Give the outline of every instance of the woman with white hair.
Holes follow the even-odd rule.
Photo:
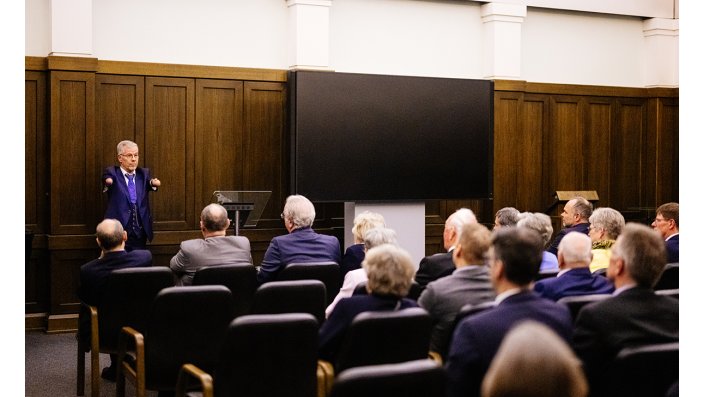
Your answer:
[[[548,215],[541,213],[536,213],[524,212],[519,215],[519,220],[516,226],[533,230],[540,235],[544,243],[544,248],[547,246],[553,233],[553,229],[550,218]],[[540,270],[540,271],[551,270],[558,270],[558,261],[557,256],[550,252],[544,250]]]
[[[360,269],[362,261],[365,255],[364,237],[366,232],[374,228],[385,227],[385,221],[383,216],[379,213],[368,211],[364,211],[356,216],[353,222],[353,226],[351,230],[353,235],[354,244],[347,248],[343,256],[340,268],[341,281],[343,281],[346,274],[350,271]]]
[[[607,269],[611,253],[611,249],[622,230],[625,226],[625,220],[622,214],[616,210],[608,207],[600,207],[595,210],[589,218],[590,226],[588,230],[588,235],[592,241],[592,252],[593,256],[589,271],[594,272],[600,269]]]

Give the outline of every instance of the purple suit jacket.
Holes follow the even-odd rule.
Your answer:
[[[108,201],[104,218],[118,219],[125,228],[129,220],[130,210],[130,204],[127,184],[119,166],[112,166],[105,169],[102,177],[103,185],[106,178],[112,178],[113,184],[107,187]],[[135,182],[137,197],[137,208],[144,231],[149,241],[153,239],[152,219],[150,210],[148,193],[153,190],[150,184],[151,177],[149,169],[138,167],[135,172]]]

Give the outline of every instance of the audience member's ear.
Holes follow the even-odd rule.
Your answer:
[[[127,241],[128,237],[127,233],[128,232],[124,231],[123,232],[122,240],[125,241]]]

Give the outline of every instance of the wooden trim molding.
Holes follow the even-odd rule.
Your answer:
[[[624,97],[635,97],[639,98],[656,97],[679,97],[679,88],[670,88],[660,87],[650,88],[628,87],[586,85],[556,84],[558,83],[534,83],[518,80],[494,80],[495,92],[502,91],[542,94],[574,95],[583,96]]]
[[[39,57],[25,56],[25,70],[30,71],[48,71],[48,61],[46,57]]]
[[[154,63],[116,61],[98,61],[98,65],[97,72],[108,74],[123,74],[153,76],[174,77],[202,78],[209,79],[227,79],[236,80],[259,81],[287,82],[287,70],[229,67]]]
[[[74,57],[54,56],[50,56],[47,58],[48,62],[48,70],[64,70],[69,71],[92,72],[96,72],[98,62],[97,58]]]

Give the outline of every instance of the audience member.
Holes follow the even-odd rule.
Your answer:
[[[451,343],[446,367],[448,376],[447,393],[449,397],[479,396],[481,382],[505,334],[516,324],[523,320],[532,319],[545,324],[567,342],[571,340],[572,332],[571,316],[567,307],[540,297],[531,290],[531,284],[538,273],[542,257],[543,239],[531,229],[516,227],[518,228],[503,228],[495,232],[488,255],[490,266],[490,278],[497,294],[495,307],[464,319],[456,326]]]
[[[548,243],[553,232],[553,229],[550,218],[548,215],[541,213],[534,213],[524,212],[519,215],[519,220],[517,223],[517,227],[526,228],[533,230],[540,235],[543,241],[542,247],[545,248]],[[555,254],[543,250],[540,271],[553,270],[558,270],[558,260]]]
[[[589,217],[592,215],[593,207],[589,201],[582,197],[578,196],[568,201],[565,205],[561,215],[563,228],[554,239],[549,248],[548,251],[556,255],[560,241],[568,232],[577,231],[588,235]]]
[[[494,225],[494,229],[498,229],[502,227],[507,227],[516,226],[519,219],[520,212],[514,207],[504,207],[497,211],[495,216]]]
[[[486,227],[480,224],[467,224],[462,227],[453,254],[453,259],[456,269],[451,275],[429,283],[418,299],[418,304],[429,312],[435,324],[431,336],[430,350],[437,352],[445,357],[447,353],[448,343],[456,315],[465,304],[477,304],[495,299],[495,294],[489,276],[488,269],[484,262],[491,240],[491,233]]]
[[[331,304],[326,309],[326,317],[329,317],[338,301],[344,298],[352,296],[356,288],[359,284],[368,280],[367,274],[364,268],[360,268],[351,271],[347,273],[341,288]],[[368,230],[365,234],[363,241],[364,253],[375,247],[384,244],[397,244],[397,238],[394,230],[382,227],[379,227]]]
[[[588,385],[579,361],[568,344],[549,328],[538,322],[528,320],[517,325],[507,334],[490,366],[482,384],[482,397],[586,397],[588,393]]]
[[[460,208],[448,217],[445,223],[443,234],[443,240],[444,248],[447,252],[424,257],[421,261],[415,276],[415,280],[423,289],[430,282],[449,275],[456,269],[452,259],[452,252],[457,241],[459,232],[463,225],[477,223],[477,220],[472,210],[465,208]]]
[[[107,192],[108,200],[104,218],[116,219],[121,222],[123,229],[127,231],[128,237],[125,250],[130,251],[134,249],[145,249],[147,240],[151,241],[153,237],[152,220],[150,209],[148,192],[157,190],[161,183],[159,179],[151,177],[149,169],[138,167],[139,159],[139,149],[136,143],[125,139],[117,144],[117,159],[120,165],[107,167],[102,174],[103,192]]]
[[[114,219],[105,219],[96,226],[96,241],[101,250],[101,256],[85,264],[80,268],[80,282],[77,296],[85,303],[92,306],[99,306],[102,301],[102,296],[110,274],[113,270],[136,267],[148,267],[152,265],[152,253],[147,250],[134,250],[129,252],[125,251],[125,246],[128,236],[119,220]],[[86,316],[81,316],[79,335],[87,346],[90,342],[90,318]],[[101,377],[114,382],[116,375],[117,355],[111,354],[111,365],[102,370]]]
[[[612,248],[612,252],[606,276],[615,283],[616,290],[613,297],[587,305],[579,312],[576,323],[573,344],[575,351],[581,359],[591,387],[591,394],[602,395],[608,385],[604,381],[609,371],[611,363],[621,349],[649,344],[679,342],[679,307],[678,300],[664,296],[656,295],[652,288],[659,278],[666,264],[665,244],[658,234],[644,225],[633,223],[628,223]]]
[[[202,210],[200,217],[200,228],[203,238],[183,241],[180,245],[180,249],[170,262],[170,267],[177,279],[176,285],[191,285],[196,271],[203,267],[243,263],[252,264],[249,240],[243,236],[227,236],[226,232],[230,224],[226,208],[218,204],[210,204]]]
[[[608,294],[613,292],[614,288],[610,281],[600,275],[593,275],[590,271],[589,267],[591,260],[591,243],[590,238],[579,232],[570,232],[559,242],[558,259],[560,271],[557,276],[540,280],[535,283],[534,290],[542,297],[556,301],[563,297],[570,296],[594,294]]]
[[[367,273],[368,279],[367,285],[368,295],[356,295],[340,300],[335,307],[330,316],[323,324],[319,332],[319,358],[335,363],[336,357],[346,331],[356,315],[368,311],[394,311],[418,306],[415,301],[405,298],[413,281],[414,269],[410,255],[404,250],[395,245],[389,244],[383,244],[368,251],[362,265]]]
[[[666,241],[667,263],[679,263],[679,227],[678,223],[679,215],[679,204],[674,202],[661,205],[657,210],[655,218],[651,225],[656,230],[657,230]]]
[[[596,209],[589,218],[590,225],[588,235],[592,242],[592,252],[593,256],[590,265],[590,271],[593,272],[600,269],[606,269],[608,265],[612,247],[625,225],[625,220],[621,213],[609,207],[602,207]]]
[[[306,197],[299,195],[292,195],[287,198],[281,217],[289,234],[282,236],[274,237],[266,251],[257,278],[260,284],[275,280],[277,273],[291,263],[307,263],[332,261],[341,264],[340,244],[336,237],[316,233],[311,227],[315,218],[315,209],[313,205]]]
[[[362,268],[360,267],[365,254],[364,238],[367,231],[377,227],[385,227],[385,221],[383,216],[378,213],[368,211],[364,211],[356,216],[353,221],[352,234],[355,243],[347,248],[342,258],[342,262],[340,267],[341,281],[343,281],[346,274],[350,271]]]

